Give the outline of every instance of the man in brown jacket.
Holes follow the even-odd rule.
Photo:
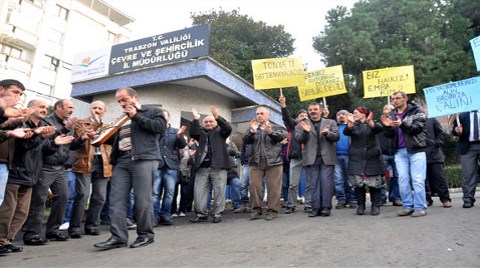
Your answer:
[[[80,224],[88,198],[90,194],[90,185],[92,185],[92,190],[84,228],[85,234],[97,236],[101,233],[96,229],[95,224],[98,220],[106,198],[107,183],[112,174],[112,167],[109,163],[111,150],[111,145],[103,144],[97,147],[91,146],[91,140],[87,140],[82,148],[77,151],[74,157],[74,162],[72,166],[72,170],[75,174],[76,178],[75,187],[76,194],[72,209],[70,223],[68,231],[71,238],[81,238]],[[104,103],[100,101],[93,101],[90,107],[91,116],[83,120],[78,120],[74,128],[76,136],[81,137],[87,132],[94,134],[99,133],[102,128],[102,123],[101,119],[106,112],[106,107]]]

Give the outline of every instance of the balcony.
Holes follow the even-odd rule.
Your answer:
[[[38,37],[37,39],[36,35],[14,26],[10,24],[8,24],[1,28],[0,35],[0,41],[30,50],[34,50],[37,45]]]
[[[14,76],[22,76],[29,77],[31,72],[31,64],[28,62],[3,54],[0,54],[0,68],[1,68],[7,71],[8,73],[15,74]]]

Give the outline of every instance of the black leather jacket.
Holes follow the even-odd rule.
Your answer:
[[[38,182],[42,169],[44,156],[49,156],[55,153],[59,147],[50,139],[45,139],[39,135],[35,135],[28,139],[16,139],[15,142],[16,147],[12,166],[9,172],[8,183],[17,184],[32,187]],[[35,128],[37,127],[30,119],[25,123],[25,127],[30,128]],[[39,126],[44,126],[44,122],[40,122]]]
[[[407,153],[413,153],[422,152],[426,150],[427,143],[426,142],[426,129],[425,127],[427,118],[426,115],[422,109],[409,103],[400,127],[402,130],[405,138]],[[386,137],[395,137],[395,144],[397,144],[398,136],[398,132],[396,127],[385,127],[384,129]]]

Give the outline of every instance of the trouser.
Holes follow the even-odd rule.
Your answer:
[[[426,156],[425,152],[421,152],[410,154],[408,153],[406,148],[399,148],[395,156],[395,161],[399,176],[399,188],[404,209],[416,209],[425,210],[427,209],[426,202],[425,183],[426,175]]]
[[[444,163],[427,163],[427,166],[426,197],[427,200],[431,200],[432,196],[432,193],[437,193],[439,198],[440,198],[441,202],[447,201],[451,201],[447,184],[446,183],[444,172]]]
[[[47,234],[57,231],[63,222],[68,199],[68,179],[66,169],[62,166],[51,166],[43,165],[42,172],[39,180],[32,190],[32,195],[30,208],[27,219],[22,230],[28,233],[33,233],[40,234],[42,227],[42,221],[44,217],[45,205],[49,188],[52,192],[53,196],[50,214],[47,221],[46,232]]]
[[[462,171],[462,182],[463,202],[475,203],[475,196],[477,181],[477,173],[479,168],[478,163],[480,159],[480,143],[471,143],[467,152],[460,156]]]
[[[80,228],[80,225],[89,196],[90,200],[85,224],[85,228],[94,227],[99,219],[100,213],[106,198],[106,191],[108,182],[107,178],[103,177],[103,163],[101,157],[95,157],[92,167],[92,172],[87,174],[75,173],[76,177],[76,194],[73,206],[69,228],[70,229]]]
[[[4,198],[4,202],[0,206],[0,246],[8,244],[13,241],[16,235],[24,223],[27,217],[31,199],[32,188],[31,187],[14,184],[7,184]]]
[[[8,168],[8,164],[6,163],[0,163],[0,205],[1,205],[4,199],[4,195],[6,190],[7,180],[8,182],[8,173],[9,175]]]
[[[263,199],[261,198],[262,194],[263,182],[264,177],[266,177],[267,189],[267,193],[268,213],[278,213],[280,206],[280,197],[281,193],[282,179],[283,165],[269,166],[265,160],[261,160],[259,166],[250,165],[250,171],[249,175],[250,179],[250,191],[252,207],[252,211],[261,212],[262,208],[262,203]]]
[[[333,176],[334,170],[334,165],[326,165],[320,156],[317,156],[313,165],[307,167],[308,177],[311,181],[312,197],[311,195],[312,209],[332,209],[332,201],[334,189],[334,180]]]
[[[225,195],[227,180],[227,169],[217,169],[209,167],[207,168],[199,168],[196,172],[194,188],[194,201],[195,213],[200,217],[204,217],[208,216],[207,204],[209,200],[209,194],[212,187],[214,192],[213,198],[214,202],[214,206],[211,212],[212,216],[221,216],[221,214],[225,208]]]
[[[109,213],[111,220],[110,231],[113,237],[122,242],[128,242],[128,232],[126,219],[131,189],[133,189],[134,199],[134,210],[137,226],[137,235],[140,237],[154,238],[153,223],[153,211],[152,200],[153,182],[156,171],[158,167],[158,160],[131,160],[130,155],[125,155],[118,158],[117,163],[114,167],[111,182],[110,202]]]

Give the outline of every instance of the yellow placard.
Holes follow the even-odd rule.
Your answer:
[[[252,60],[252,64],[254,87],[256,90],[262,89],[279,88],[305,85],[305,73],[303,64],[301,58],[274,58],[270,59]]]
[[[416,93],[415,84],[414,69],[413,65],[409,66],[405,66],[363,71],[364,93],[364,98],[369,98],[390,96],[394,92],[398,91],[402,91],[408,94]]]
[[[299,86],[298,91],[301,102],[302,101],[331,96],[347,93],[345,85],[342,66],[338,64],[338,66],[329,67],[319,70],[314,71],[306,72],[305,79],[306,79],[305,86]]]

